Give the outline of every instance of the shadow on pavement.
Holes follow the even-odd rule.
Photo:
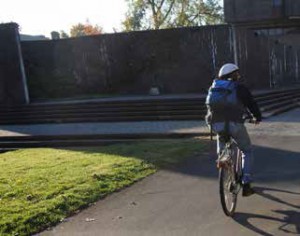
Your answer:
[[[300,207],[299,205],[295,205],[287,202],[277,197],[276,197],[269,193],[270,192],[276,192],[289,194],[294,195],[298,195],[300,199],[300,192],[294,192],[286,190],[277,189],[273,188],[257,187],[255,187],[256,194],[260,195],[260,196],[273,201],[283,204],[287,206],[292,207],[298,209],[300,209]],[[300,222],[300,217],[299,219],[299,224]]]
[[[300,234],[300,222],[299,224],[300,212],[298,211],[275,211],[282,214],[286,216],[283,219],[274,217],[267,216],[256,214],[240,213],[236,213],[234,219],[236,222],[242,225],[255,233],[259,235],[268,236],[273,236],[274,234],[267,232],[255,225],[250,223],[250,220],[253,219],[267,220],[279,223],[280,225],[279,230],[285,233],[293,234],[298,235]],[[290,229],[292,225],[293,229]]]
[[[274,210],[273,212],[284,216],[282,217],[274,217],[257,214],[241,213],[235,213],[234,220],[238,223],[252,231],[260,235],[269,236],[274,235],[265,231],[259,227],[251,223],[251,220],[256,219],[263,220],[267,220],[271,222],[274,222],[279,224],[278,230],[286,233],[298,235],[300,234],[300,210],[299,212],[300,207],[296,205],[287,202],[266,192],[283,193],[295,195],[299,195],[300,197],[300,192],[295,192],[279,189],[272,188],[256,187],[255,189],[257,194],[263,197],[268,199],[297,209],[298,210]]]
[[[300,176],[300,159],[299,144],[300,137],[296,137],[293,141],[293,152],[288,149],[284,151],[284,143],[277,148],[254,145],[254,175],[257,184],[264,185],[272,184],[272,187],[257,187],[256,190],[259,196],[275,203],[279,206],[265,214],[237,212],[234,218],[235,222],[251,231],[256,235],[270,236],[275,234],[268,232],[269,229],[281,232],[284,234],[300,235],[300,206],[288,201],[293,197],[300,198],[300,191],[292,191],[294,185],[299,184]],[[163,169],[181,174],[195,177],[201,179],[205,178],[214,179],[216,188],[218,185],[217,177],[218,173],[215,162],[215,143],[210,143],[211,147],[195,156],[186,159],[184,163],[175,168],[163,167]],[[141,154],[134,157],[147,161],[151,161]],[[266,226],[273,225],[273,229]],[[281,186],[287,186],[286,189]],[[284,194],[284,197],[279,197]]]
[[[254,165],[253,169],[255,182],[288,182],[292,181],[295,182],[300,180],[300,152],[296,151],[281,150],[281,149],[266,147],[258,146],[254,146]],[[298,145],[296,140],[300,141],[300,138],[295,138],[294,145]],[[283,144],[278,148],[283,148],[284,144]],[[300,150],[298,146],[295,150]]]
[[[267,147],[257,146],[253,146],[254,150],[254,167],[253,169],[255,182],[259,183],[282,182],[295,182],[300,180],[300,152],[295,152]],[[202,152],[194,156],[187,158],[185,162],[176,167],[163,166],[159,168],[179,173],[181,174],[193,176],[201,178],[209,178],[218,179],[218,172],[215,161],[216,160],[215,147],[215,143],[207,144],[210,141],[205,141],[208,147]],[[155,164],[155,160],[152,160],[143,155],[142,151],[138,156],[132,151],[130,155],[139,159]],[[113,154],[124,155],[129,153],[123,153],[122,149],[117,153],[111,150],[115,149],[106,149],[107,154]],[[92,152],[99,151],[99,149],[93,149],[89,150],[81,150],[84,152]],[[146,152],[151,152],[151,150],[147,150]]]
[[[300,178],[300,152],[294,151],[283,150],[275,148],[253,145],[254,153],[254,163],[253,169],[255,182],[259,183],[282,182],[299,182]],[[215,148],[213,143],[213,148],[210,148],[209,154],[203,155],[189,159],[185,164],[175,170],[183,174],[190,175],[207,178],[217,178],[218,174],[218,171],[216,167],[215,161],[217,157],[215,153]],[[297,145],[297,141],[295,141],[295,145]],[[299,142],[300,144],[300,138],[298,138]]]

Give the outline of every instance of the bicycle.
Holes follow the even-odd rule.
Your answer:
[[[224,139],[225,147],[222,153],[218,158],[217,163],[217,167],[219,170],[219,189],[220,197],[222,208],[225,214],[230,217],[234,215],[237,203],[237,197],[242,187],[242,152],[238,148],[234,141],[228,134],[221,135]],[[253,123],[255,122],[252,117],[246,117],[243,121],[249,120],[249,123]]]

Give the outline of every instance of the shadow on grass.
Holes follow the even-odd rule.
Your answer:
[[[111,155],[128,156],[133,157],[154,165],[159,169],[163,169],[188,175],[211,178],[217,178],[218,175],[215,163],[216,156],[215,151],[215,143],[211,143],[208,139],[195,140],[189,139],[182,139],[182,141],[174,140],[146,141],[138,141],[125,144],[114,144],[100,147],[80,148],[68,148],[68,150],[79,151],[87,153],[98,153],[100,152]],[[172,150],[165,150],[169,148]],[[185,146],[182,148],[179,146]]]
[[[187,175],[195,176],[201,178],[212,178],[217,179],[218,175],[218,171],[215,165],[216,156],[215,151],[215,142],[210,142],[208,139],[199,141],[198,148],[194,146],[186,147],[187,148],[192,148],[193,150],[190,155],[183,158],[183,162],[179,162],[181,165],[172,165],[172,152],[165,156],[155,157],[155,154],[151,157],[151,153],[156,153],[159,152],[159,147],[152,143],[147,144],[139,151],[135,150],[135,143],[125,144],[120,145],[118,149],[113,145],[96,148],[90,148],[84,149],[80,148],[70,149],[73,150],[91,153],[96,152],[101,152],[112,155],[131,156],[153,164],[157,166],[161,169],[165,169]],[[281,182],[300,181],[300,152],[296,152],[278,149],[277,148],[265,147],[254,145],[254,164],[253,169],[255,182],[261,183],[265,183],[281,181]],[[180,145],[180,141],[173,144],[176,145]],[[167,142],[167,140],[163,140],[162,142]],[[167,161],[163,162],[165,158]]]

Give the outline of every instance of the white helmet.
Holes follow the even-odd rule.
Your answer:
[[[238,66],[234,64],[230,63],[226,63],[228,64],[224,64],[219,71],[219,72],[218,76],[221,77],[222,77],[231,73],[235,71],[239,70]]]

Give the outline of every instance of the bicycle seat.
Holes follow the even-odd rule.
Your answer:
[[[220,139],[220,141],[227,143],[228,142],[231,140],[231,136],[227,133],[223,132],[221,133],[219,133]]]

